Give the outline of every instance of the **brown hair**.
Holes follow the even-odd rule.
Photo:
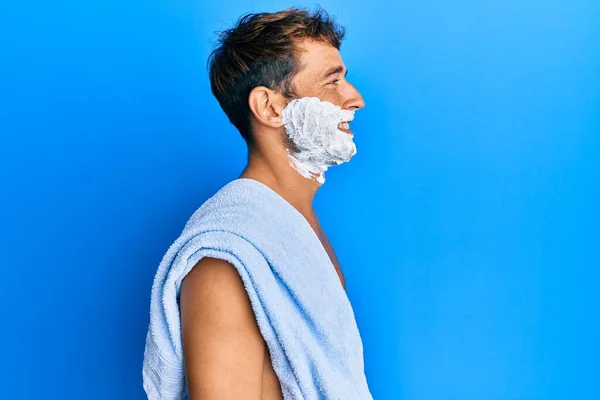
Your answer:
[[[220,32],[218,40],[219,46],[212,51],[207,63],[212,91],[229,120],[238,130],[249,145],[253,145],[253,137],[250,131],[250,113],[248,98],[250,91],[256,86],[264,86],[282,93],[288,98],[295,96],[291,82],[294,76],[302,67],[298,61],[296,44],[306,38],[327,44],[339,49],[345,34],[345,29],[334,21],[325,10],[319,7],[313,12],[299,8],[291,7],[282,11],[270,13],[249,13],[241,16],[233,28]]]

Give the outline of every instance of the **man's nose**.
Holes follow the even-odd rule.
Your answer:
[[[348,83],[349,87],[348,92],[348,97],[345,101],[344,108],[345,109],[357,110],[362,108],[365,106],[365,102],[363,98],[357,89],[352,85]]]

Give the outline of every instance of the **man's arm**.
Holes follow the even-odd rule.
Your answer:
[[[182,280],[180,295],[180,305],[185,367],[189,400],[198,400],[261,399],[264,357],[266,345],[260,331],[247,293],[242,280],[234,266],[225,260],[203,257]]]

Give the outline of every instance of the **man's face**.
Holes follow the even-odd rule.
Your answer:
[[[306,40],[298,46],[301,50],[299,63],[304,67],[295,76],[292,83],[298,97],[317,97],[323,101],[328,101],[344,109],[351,110],[356,110],[364,107],[364,100],[355,87],[346,80],[347,71],[339,52],[335,47],[310,40]]]
[[[335,47],[312,41],[305,41],[300,47],[300,70],[291,81],[297,98],[290,100],[282,111],[287,151],[293,167],[305,177],[314,179],[321,184],[325,181],[324,174],[328,167],[349,161],[356,152],[356,146],[353,141],[353,134],[349,127],[349,122],[353,120],[355,111],[365,106],[361,95],[345,78],[347,71],[342,62],[339,52]]]

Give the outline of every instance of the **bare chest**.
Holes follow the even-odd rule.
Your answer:
[[[318,236],[332,263],[340,280],[342,287],[346,290],[345,278],[344,278],[342,270],[333,248],[327,237],[323,231],[319,227],[316,231]]]
[[[268,348],[265,342],[265,354],[263,370],[263,380],[261,400],[283,400],[283,395],[280,382],[275,372],[270,355]]]

